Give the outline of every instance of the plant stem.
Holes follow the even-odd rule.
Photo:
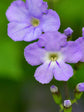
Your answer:
[[[77,100],[75,99],[71,101],[73,103],[71,104],[77,103]]]
[[[64,108],[62,104],[58,105],[60,106],[60,111],[58,112],[62,112]]]
[[[69,95],[68,87],[67,82],[64,82],[64,86],[65,92],[65,98],[68,99],[70,98]]]

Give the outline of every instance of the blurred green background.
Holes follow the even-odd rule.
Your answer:
[[[24,58],[24,48],[30,43],[26,42],[15,42],[8,37],[7,34],[7,26],[8,22],[6,18],[5,13],[7,9],[12,1],[13,0],[0,0],[0,112],[58,112],[58,106],[56,105],[55,104],[52,98],[52,96],[49,90],[50,85],[54,84],[61,88],[60,89],[63,95],[64,96],[63,82],[59,82],[53,79],[50,84],[46,85],[39,84],[34,78],[34,72],[36,68],[37,67],[33,67],[26,62]],[[84,25],[84,0],[44,0],[48,2],[49,6],[49,8],[54,8],[52,9],[56,10],[59,15],[61,20],[61,24],[60,31],[63,32],[67,27],[71,27],[74,31],[73,36],[73,40],[74,40],[82,35],[82,31],[81,30]],[[77,65],[75,74],[68,82],[69,87],[71,96],[73,97],[73,93],[72,92],[76,84],[80,82],[84,82],[84,64],[82,63],[78,65]],[[80,100],[78,105],[74,105],[73,110],[73,112],[84,112],[84,94],[81,100]],[[73,65],[72,65],[73,67],[75,66]]]

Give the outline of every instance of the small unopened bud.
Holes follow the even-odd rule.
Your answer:
[[[74,92],[75,97],[77,100],[80,99],[84,91],[84,83],[81,83],[77,84],[77,85],[75,89],[75,94]]]
[[[53,98],[56,103],[56,104],[60,105],[62,102],[62,97],[59,91],[58,87],[57,87],[54,85],[53,84],[50,88],[50,90],[52,94]]]
[[[58,93],[58,87],[57,87],[54,85],[53,84],[50,88],[50,91],[53,93]]]
[[[64,30],[65,35],[67,36],[71,36],[73,32],[73,31],[69,26],[68,28]]]
[[[72,112],[72,104],[70,100],[65,100],[64,103],[64,112]]]
[[[65,100],[64,103],[64,107],[67,108],[71,107],[71,105],[72,105],[70,100]]]
[[[84,26],[82,29],[82,35],[84,38]]]
[[[80,92],[84,92],[84,83],[79,83],[78,85],[77,83],[76,90]]]

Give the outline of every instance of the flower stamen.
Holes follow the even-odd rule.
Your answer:
[[[56,53],[51,54],[49,55],[49,59],[52,61],[56,61],[58,58],[58,54]]]
[[[34,27],[37,27],[40,23],[39,19],[33,18],[31,22]]]

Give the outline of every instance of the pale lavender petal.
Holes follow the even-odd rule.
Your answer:
[[[78,63],[76,62],[80,61],[82,55],[80,46],[79,45],[79,44],[74,41],[69,41],[67,45],[66,46],[62,48],[62,53],[64,57],[64,61],[70,63]]]
[[[49,67],[48,64],[44,63],[44,64],[37,68],[35,72],[35,75],[34,76],[36,80],[43,84],[47,84],[48,83],[52,80],[53,76],[53,74],[52,67]]]
[[[57,63],[54,68],[54,76],[56,80],[63,81],[68,81],[73,75],[73,70],[71,66],[68,64],[63,63],[65,62],[60,62],[59,64]]]
[[[9,7],[6,13],[6,15],[9,21],[14,21],[25,22],[25,21],[29,23],[30,16],[29,15],[28,11],[25,6],[25,3],[23,1],[17,0],[19,1],[14,1]]]
[[[32,15],[36,17],[38,17],[42,16],[42,13],[46,13],[47,9],[48,6],[47,6],[46,2],[43,2],[43,0],[26,0],[26,5],[28,9],[31,14]]]
[[[33,66],[36,65],[38,65],[44,62],[43,58],[44,58],[46,51],[43,49],[38,47],[37,43],[36,42],[34,43],[29,45],[25,48],[24,53],[25,58],[27,62]]]
[[[50,31],[45,33],[39,37],[38,45],[41,47],[45,47],[46,50],[51,51],[55,51],[59,50],[59,49],[67,44],[67,40],[66,42],[67,37],[63,34],[59,32],[55,31],[51,32]]]
[[[43,15],[42,22],[42,26],[43,32],[50,31],[57,31],[60,27],[60,19],[57,13],[51,9],[49,9],[47,14],[45,15]]]
[[[42,0],[26,0],[26,5],[29,10],[32,8],[33,8],[34,5],[36,8],[36,6],[39,7],[42,5]]]
[[[84,37],[81,37],[76,40],[76,41],[79,45],[81,49],[82,53],[82,56],[80,60],[82,62],[84,62]]]
[[[29,41],[36,40],[36,39],[40,37],[38,36],[40,36],[42,31],[41,30],[39,27],[35,28],[34,27],[30,25],[28,27],[28,24],[24,23],[23,23],[12,22],[8,24],[8,36],[14,40],[15,41],[20,41],[24,40],[25,41]]]
[[[48,12],[47,8],[48,8],[47,2],[43,2],[41,6],[41,10],[43,13],[47,13]]]
[[[42,32],[40,28],[39,27],[33,28],[35,27],[31,27],[30,30],[29,28],[24,38],[24,41],[30,41],[38,39]]]
[[[15,41],[20,41],[24,40],[24,37],[25,35],[28,31],[27,32],[28,28],[28,27],[26,23],[21,23],[23,24],[15,22],[12,22],[8,24],[8,36],[14,40]]]

